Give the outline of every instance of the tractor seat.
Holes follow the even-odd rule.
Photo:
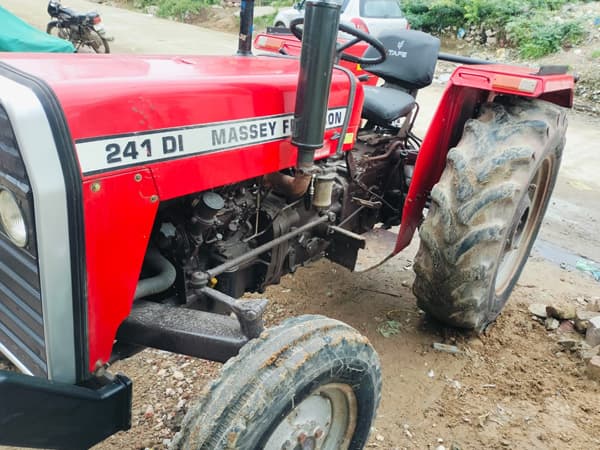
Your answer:
[[[362,116],[370,122],[382,126],[387,126],[395,120],[405,116],[412,110],[415,104],[415,98],[402,90],[385,87],[364,86],[364,102]]]

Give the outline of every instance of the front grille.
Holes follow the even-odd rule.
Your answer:
[[[0,349],[4,348],[22,365],[35,375],[47,376],[47,368],[42,305],[33,210],[33,196],[22,157],[6,112],[0,104],[0,188],[7,189],[13,193],[23,212],[27,225],[29,238],[25,247],[21,248],[13,244],[0,225]]]

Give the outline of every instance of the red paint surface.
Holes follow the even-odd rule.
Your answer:
[[[254,47],[256,50],[299,57],[301,52],[301,42],[294,35],[288,34],[275,34],[259,33],[254,40]],[[358,64],[340,59],[339,65],[348,69],[357,76],[365,76],[369,78],[362,83],[373,86],[377,84],[378,77],[367,72]],[[362,41],[346,49],[345,52],[355,56],[362,56],[370,45]]]
[[[158,205],[157,193],[150,169],[137,170],[119,175],[108,175],[96,181],[86,180],[83,186],[87,272],[89,361],[90,371],[95,370],[97,362],[102,363],[108,361],[118,326],[129,314],[146,249]],[[141,176],[141,181],[136,181],[135,175]]]

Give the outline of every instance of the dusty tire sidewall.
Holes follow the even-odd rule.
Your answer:
[[[492,277],[493,283],[491,283],[489,293],[490,319],[495,319],[500,313],[510,296],[525,266],[533,246],[538,235],[555,186],[558,175],[562,153],[562,146],[560,142],[555,139],[547,143],[547,145],[536,156],[536,163],[531,166],[528,182],[526,186],[530,185],[534,179],[536,174],[546,160],[551,159],[551,168],[548,183],[540,209],[540,213],[537,220],[526,243],[523,255],[516,264],[516,268],[501,295],[496,295],[496,281],[503,253],[503,249],[501,248],[496,259],[495,266]],[[519,207],[522,203],[528,194],[526,188],[516,204],[511,224],[507,227],[506,238],[516,228],[520,220]]]
[[[465,124],[463,136],[456,146],[448,152],[446,168],[431,193],[432,206],[420,229],[421,242],[414,263],[416,276],[413,288],[419,307],[447,325],[482,331],[497,317],[510,295],[523,269],[542,223],[558,173],[567,123],[564,111],[545,101],[508,97],[483,105],[477,116]],[[532,182],[541,187],[532,192]],[[522,214],[529,207],[530,214],[527,218]]]
[[[350,449],[361,449],[366,442],[380,399],[381,385],[381,373],[378,355],[365,337],[344,323],[315,314],[288,319],[283,324],[266,331],[258,338],[251,341],[243,347],[239,354],[224,365],[220,376],[209,385],[198,405],[189,410],[170,448],[180,450],[198,449],[211,450],[227,449],[258,450],[263,439],[267,443],[270,434],[285,417],[291,406],[296,405],[321,386],[334,382],[342,383],[351,387],[356,398],[357,410],[357,424]]]

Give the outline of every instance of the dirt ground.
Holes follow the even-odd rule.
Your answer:
[[[478,336],[449,329],[429,320],[416,306],[411,289],[413,274],[410,264],[418,246],[417,240],[403,253],[380,268],[357,275],[327,261],[320,261],[283,279],[280,285],[270,287],[263,295],[271,301],[266,316],[270,325],[290,316],[311,313],[323,314],[348,322],[369,338],[381,357],[383,370],[383,398],[368,448],[393,449],[517,449],[600,449],[600,383],[588,379],[584,373],[584,362],[577,353],[564,350],[556,341],[570,333],[561,330],[549,331],[527,311],[530,304],[561,302],[584,308],[600,297],[600,282],[575,269],[575,262],[583,256],[600,262],[600,206],[598,172],[600,165],[596,144],[600,139],[600,120],[571,112],[567,147],[557,187],[539,239],[522,276],[502,315],[484,335]],[[219,364],[153,350],[148,350],[114,365],[111,370],[127,374],[134,382],[133,428],[128,432],[118,434],[96,446],[95,450],[159,449],[167,446],[187,409],[202,393],[203,388],[218,375]],[[150,27],[161,40],[136,44],[139,51],[175,52],[167,38],[173,30],[185,30],[173,38],[183,43],[187,26],[102,6],[110,19],[120,18],[118,28],[137,23]],[[422,136],[444,85],[437,82],[419,95],[422,111],[418,127]],[[461,353],[449,354],[432,350],[433,342],[456,345]],[[385,338],[381,331],[389,319],[401,324],[398,333]],[[32,0],[5,0],[2,6],[25,8]],[[31,22],[44,24],[44,14],[32,13]],[[224,35],[207,33],[205,39],[219,41]],[[194,53],[193,44],[176,49],[184,53]],[[89,3],[76,0],[78,8]],[[116,40],[115,48],[124,43]]]

